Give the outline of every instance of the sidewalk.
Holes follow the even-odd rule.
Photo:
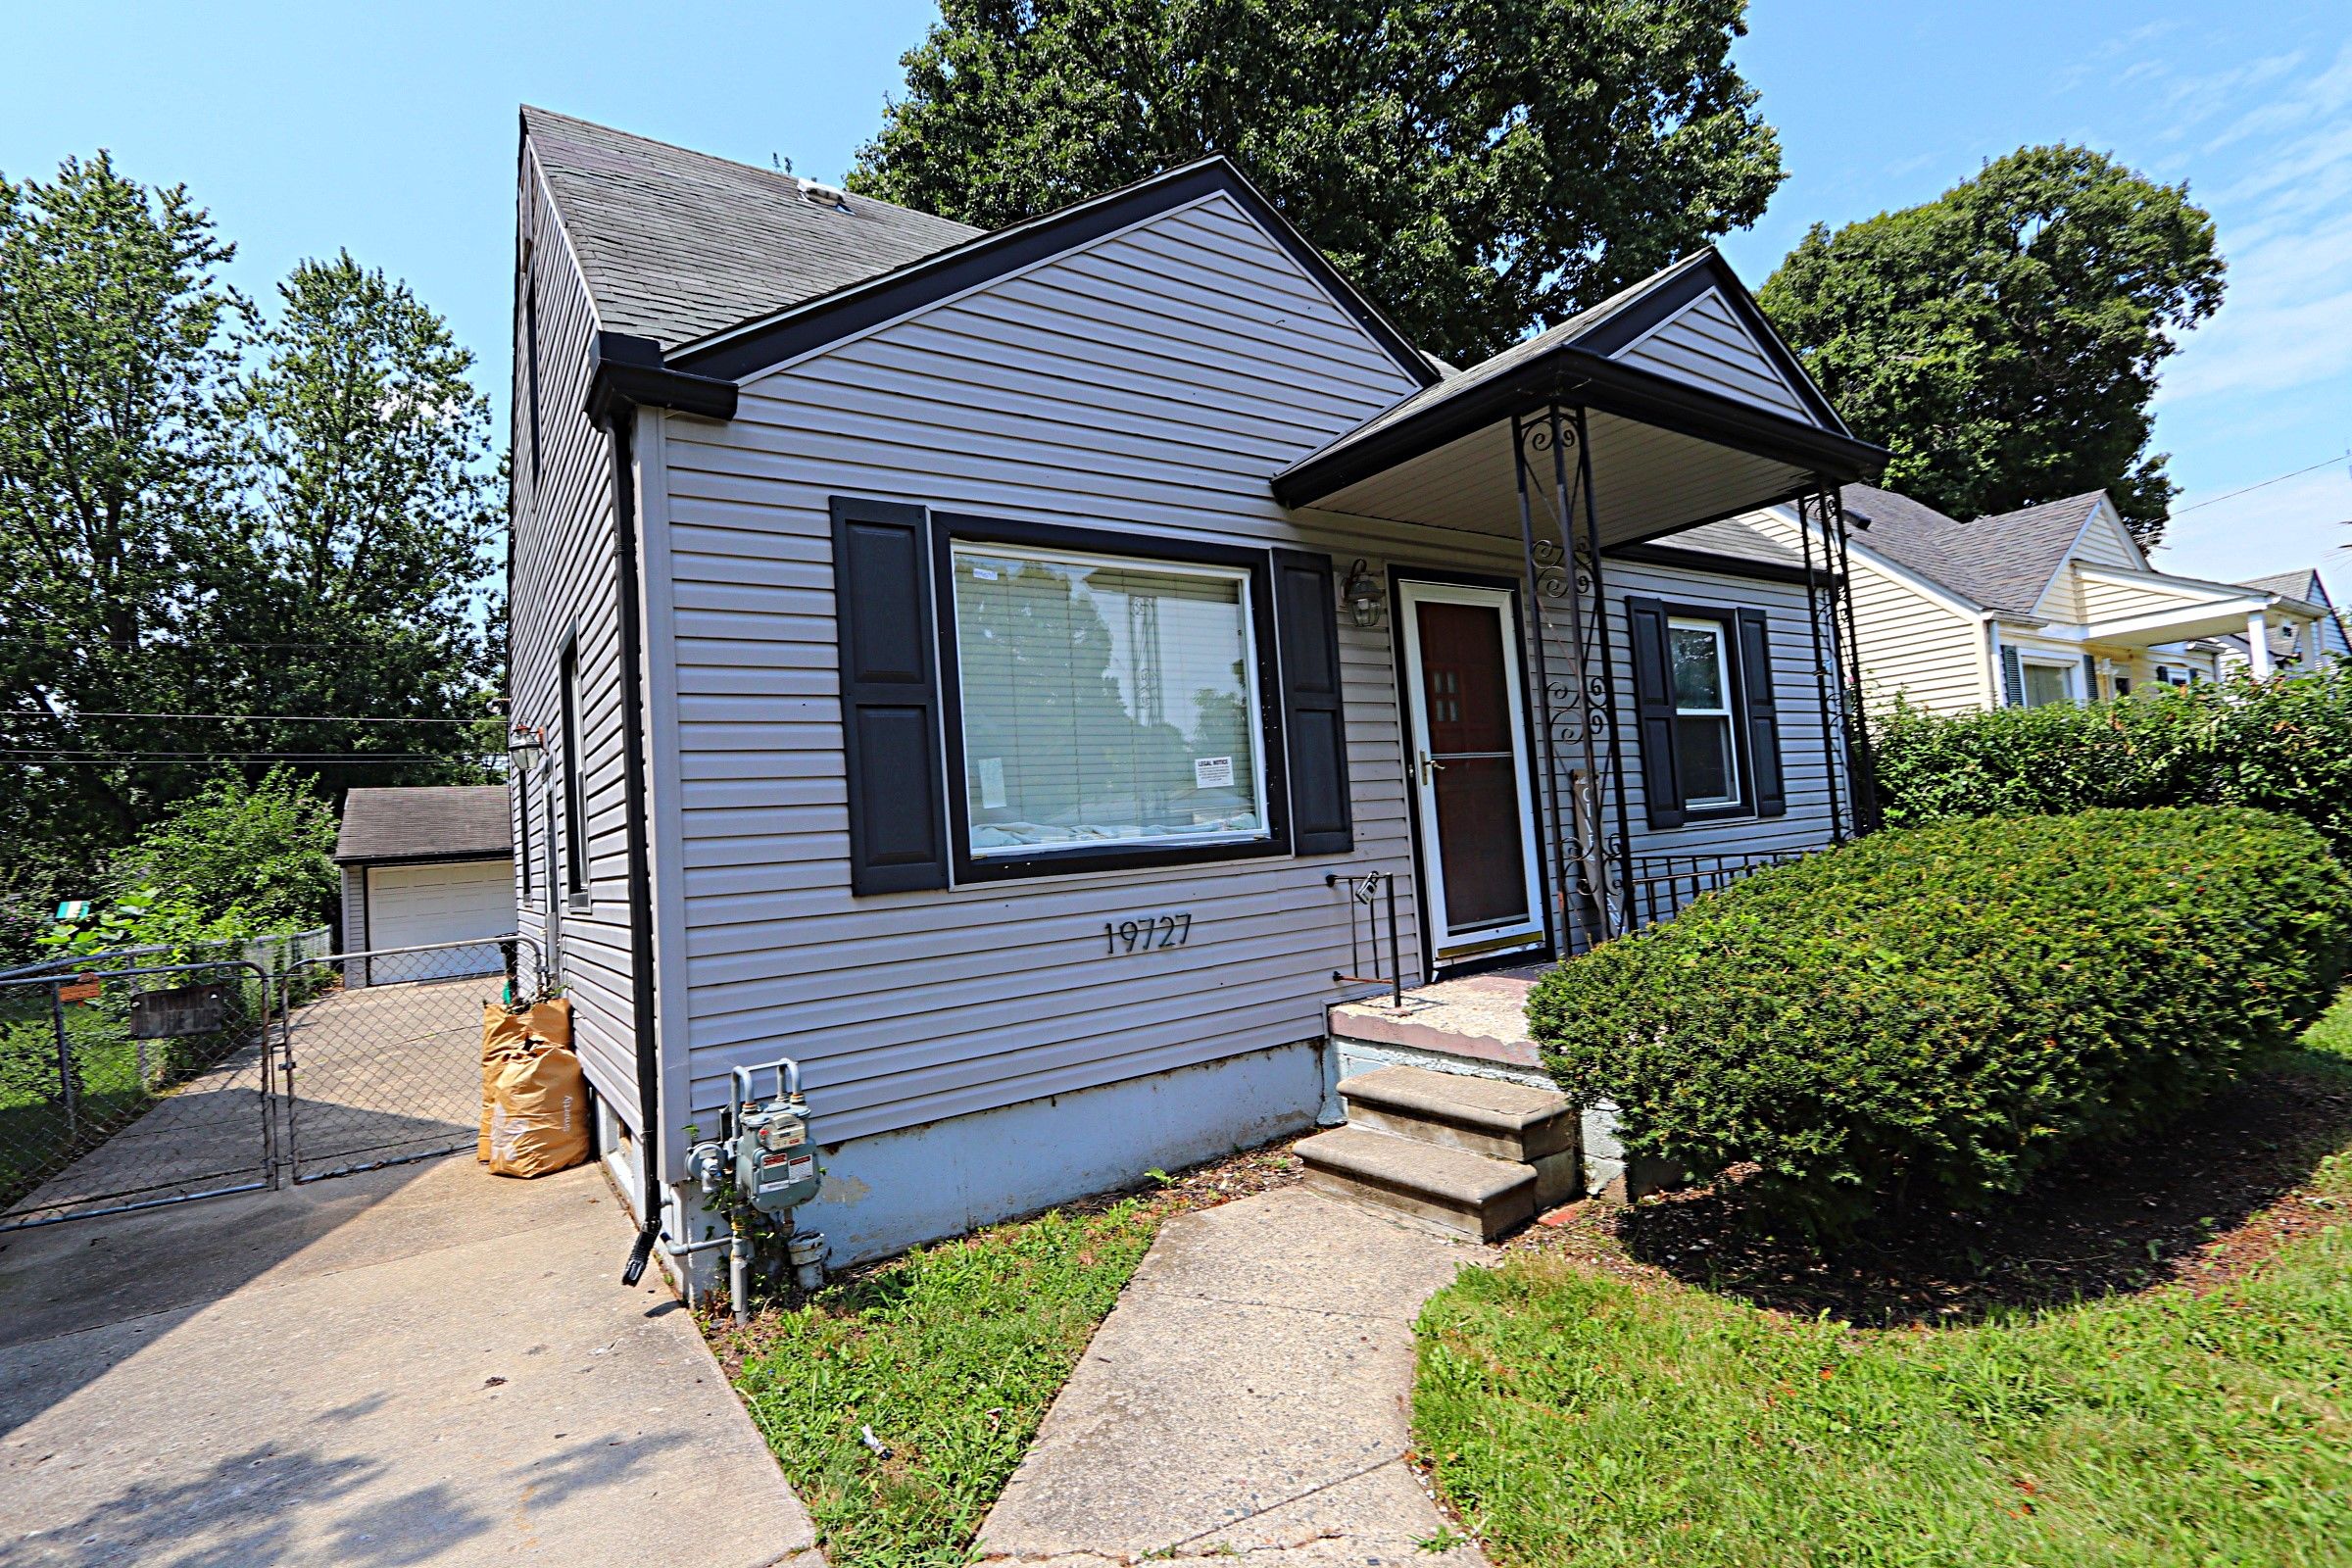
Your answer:
[[[1484,1558],[1467,1543],[1441,1553],[1424,1547],[1448,1525],[1406,1461],[1414,1318],[1424,1299],[1482,1254],[1293,1187],[1170,1220],[1055,1402],[1034,1444],[979,1533],[988,1557],[1070,1563],[1280,1551],[1286,1563],[1483,1568]]]

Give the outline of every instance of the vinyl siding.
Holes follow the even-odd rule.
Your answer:
[[[748,383],[733,422],[665,421],[664,555],[671,604],[659,654],[675,688],[677,856],[689,1104],[701,1112],[720,1102],[729,1066],[798,1055],[828,1144],[1322,1036],[1324,1005],[1353,993],[1330,978],[1349,963],[1348,896],[1323,878],[1381,868],[1411,880],[1411,841],[1390,625],[1339,625],[1356,841],[1351,854],[985,883],[945,892],[851,897],[827,497],[845,493],[919,502],[934,508],[1132,533],[1143,556],[1158,538],[1323,550],[1344,575],[1352,560],[1520,576],[1515,515],[1485,535],[1322,514],[1288,514],[1271,501],[1269,475],[1413,390],[1409,379],[1238,207],[1218,196],[851,340]],[[1195,915],[1187,947],[1104,957],[1102,923],[1163,909]],[[1773,830],[1791,841],[1827,828],[1795,813],[1821,791],[1797,758],[1807,707],[1787,699],[1792,817]],[[1401,898],[1408,979],[1417,979],[1418,921]],[[1801,665],[1776,612],[1788,682]],[[664,957],[664,1029],[675,1014]]]
[[[2102,575],[2085,574],[2070,569],[2065,576],[2076,585],[2077,601],[2064,614],[2051,614],[2052,620],[2090,623],[2143,615],[2191,612],[2216,602],[2215,592],[2184,584],[2177,588],[2155,582],[2124,581]]]
[[[1815,416],[1719,295],[1711,288],[1655,329],[1614,356],[1620,362],[1673,375],[1702,388],[1812,423]]]
[[[510,704],[514,723],[543,727],[557,770],[547,781],[533,777],[527,799],[537,813],[543,786],[555,789],[558,835],[570,831],[563,774],[560,668],[566,638],[578,637],[578,726],[585,786],[589,908],[568,910],[560,886],[547,914],[545,889],[524,908],[516,867],[519,931],[555,948],[549,959],[573,1003],[574,1041],[593,1086],[632,1127],[639,1122],[632,1013],[622,786],[620,702],[610,441],[584,415],[595,316],[564,234],[525,148],[518,215],[537,287],[540,456],[535,476],[531,457],[526,313],[517,299],[514,382],[514,571],[510,610]],[[544,817],[535,817],[529,838],[544,869]],[[538,771],[540,753],[516,752],[517,771]]]
[[[1952,712],[1988,706],[1984,680],[1984,631],[1981,618],[1920,589],[1895,571],[1881,566],[1864,547],[1849,549],[1853,576],[1854,614],[1866,701],[1875,707],[1901,699],[1930,711]],[[1801,546],[1796,522],[1787,513],[1776,509],[1740,519],[1760,533],[1793,550]]]
[[[340,951],[348,953],[364,951],[369,944],[367,923],[366,872],[363,867],[339,866]],[[367,985],[367,964],[363,961],[345,965],[345,981],[348,989]]]

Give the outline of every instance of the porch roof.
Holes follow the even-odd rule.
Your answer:
[[[1707,248],[1595,307],[1401,402],[1277,474],[1272,485],[1280,503],[1405,521],[1483,528],[1517,515],[1512,421],[1558,405],[1586,408],[1603,547],[1652,538],[1880,471],[1887,454],[1850,433],[1718,254]]]

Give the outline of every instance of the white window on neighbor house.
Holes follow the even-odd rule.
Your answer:
[[[1687,808],[1701,809],[1738,805],[1740,799],[1729,627],[1719,619],[1673,617],[1668,622],[1676,731],[1676,768],[1682,787],[1682,803]]]
[[[974,859],[1246,844],[1271,837],[1259,685],[1257,604],[1249,567],[1129,558],[1001,543],[957,541],[952,548],[953,612],[968,854]]]
[[[2081,672],[2080,662],[2041,660],[2026,657],[2020,660],[2026,707],[2034,708],[2078,701],[2077,683]]]

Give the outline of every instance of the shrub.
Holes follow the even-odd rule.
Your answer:
[[[213,780],[202,792],[176,804],[119,858],[114,868],[116,884],[126,891],[146,887],[191,906],[202,920],[227,920],[244,931],[272,931],[313,926],[326,920],[340,886],[331,857],[337,833],[334,811],[286,769],[274,769],[252,787],[233,774]]]
[[[1534,989],[1528,1019],[1549,1069],[1574,1102],[1615,1104],[1625,1145],[1705,1175],[1750,1160],[1761,1168],[1742,1190],[1770,1210],[1816,1233],[1839,1234],[1884,1201],[1916,1199],[1963,1208],[2017,1191],[2034,1170],[2084,1143],[2148,1127],[2233,1074],[2250,1053],[2281,1045],[2327,1005],[2352,947],[2352,879],[2315,832],[2279,815],[2240,808],[2090,810],[2069,816],[1965,820],[1883,833],[1751,877],[1693,903],[1674,919],[1568,961]]]
[[[1880,791],[1889,826],[1915,825],[1956,816],[2059,813],[2094,808],[2210,805],[2258,807],[2299,817],[2327,836],[2338,857],[2352,860],[2352,664],[2332,663],[2310,675],[2156,689],[2098,705],[2001,709],[1952,715],[1929,714],[1899,703],[1872,716]]]

